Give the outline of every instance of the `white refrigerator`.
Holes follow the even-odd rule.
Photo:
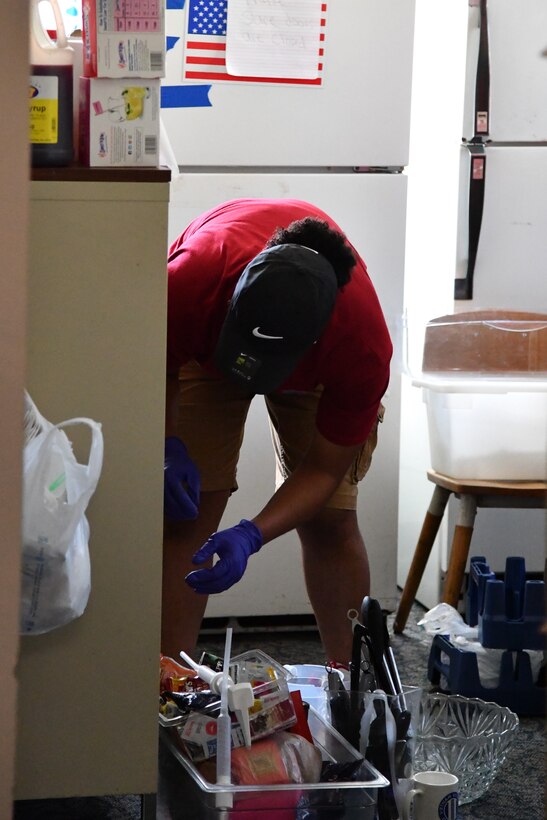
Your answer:
[[[304,199],[327,211],[342,227],[365,260],[390,326],[394,329],[402,311],[408,150],[413,37],[414,3],[407,0],[332,0],[326,3],[280,1],[274,7],[283,9],[289,20],[297,19],[301,6],[322,9],[320,74],[311,83],[206,78],[203,82],[184,80],[194,33],[194,5],[167,9],[167,72],[162,91],[162,117],[168,151],[179,170],[171,185],[169,236],[171,242],[193,217],[218,203],[236,197],[283,197]],[[400,377],[394,373],[385,401],[386,418],[372,468],[361,488],[358,515],[370,555],[373,593],[387,607],[395,604],[400,410]],[[305,590],[297,536],[293,531],[270,544],[251,561],[243,581],[227,592],[209,599],[206,618],[273,618],[295,619],[313,612]],[[274,491],[274,465],[267,416],[260,396],[252,404],[238,472],[239,491],[231,498],[221,526],[229,526],[257,513]],[[257,1],[246,6],[263,9],[266,20],[273,4]],[[237,0],[228,0],[228,36],[230,29],[230,4]]]
[[[456,60],[437,62],[437,72],[448,80],[459,117],[458,131],[437,121],[437,131],[443,136],[435,152],[436,165],[457,168],[457,184],[435,186],[435,210],[446,215],[448,241],[433,262],[438,283],[429,300],[427,289],[421,289],[426,298],[420,307],[422,320],[446,313],[491,308],[547,311],[547,110],[545,92],[547,85],[547,3],[543,0],[523,0],[517,4],[504,0],[460,0],[453,40],[458,50]],[[547,520],[542,510],[478,510],[470,554],[484,554],[493,571],[503,571],[507,555],[524,555],[529,572],[544,571]],[[429,466],[427,440],[419,452],[403,433],[401,448],[402,473],[399,536],[399,584],[403,584],[433,485],[422,481],[413,491],[410,484],[414,470],[422,474]],[[455,502],[451,502],[448,519],[424,574],[418,597],[427,607],[436,604],[441,587],[441,574],[447,569],[448,547],[455,520]],[[403,409],[406,427],[420,430],[423,439],[425,408],[415,394],[419,390],[403,385]],[[433,271],[407,263],[407,277],[420,289]],[[430,0],[417,0],[417,31],[429,24],[420,13]],[[411,302],[411,294],[407,292],[404,304]],[[413,203],[408,204],[411,220]]]

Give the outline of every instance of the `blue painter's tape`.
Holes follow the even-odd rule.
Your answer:
[[[185,0],[166,0],[166,9],[173,10],[182,9],[184,8]]]
[[[166,50],[168,51],[174,48],[174,47],[179,40],[180,39],[179,37],[171,36],[167,36],[166,39]]]
[[[211,85],[190,85],[186,86],[161,86],[161,108],[202,107],[212,106],[208,96]]]

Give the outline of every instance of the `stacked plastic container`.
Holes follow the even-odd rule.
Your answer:
[[[84,0],[82,9],[83,17],[83,75],[80,79],[79,96],[79,157],[81,164],[89,166],[157,166],[159,161],[160,116],[160,79],[165,74],[165,0]]]
[[[417,364],[419,330],[415,325],[408,328],[407,348],[415,353],[407,355],[406,365],[415,386],[421,387],[426,406],[432,469],[439,473],[461,479],[485,481],[545,481],[547,477],[547,313],[537,313],[490,309],[439,317],[428,322],[423,339],[421,366]]]
[[[545,582],[541,580],[526,580],[525,562],[522,557],[507,557],[504,579],[499,579],[491,570],[483,556],[476,556],[471,559],[466,612],[469,626],[478,626],[478,638],[483,648],[502,649],[499,672],[499,684],[495,687],[484,686],[481,682],[476,653],[457,648],[445,636],[437,635],[433,639],[428,668],[428,679],[437,685],[444,679],[450,692],[469,697],[476,697],[503,705],[520,715],[540,715],[546,712],[546,690],[544,680],[534,679],[529,651],[545,651]]]

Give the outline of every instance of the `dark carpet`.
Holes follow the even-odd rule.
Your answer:
[[[543,820],[545,816],[545,782],[546,742],[545,721],[544,717],[521,717],[519,732],[500,773],[487,793],[480,799],[460,808],[459,820]],[[14,820],[141,820],[141,801],[138,795],[35,801],[21,801],[14,804]],[[281,663],[323,663],[325,659],[317,633],[306,631],[233,634],[233,654],[259,648]],[[416,605],[412,610],[404,635],[392,635],[393,650],[404,684],[430,687],[426,672],[431,640],[416,624],[424,611]],[[184,792],[181,788],[180,765],[166,749],[160,746],[159,759],[159,778],[157,802],[157,820],[189,820],[188,808],[184,803]],[[199,647],[223,656],[224,637],[203,635]],[[388,621],[391,629],[392,617]]]

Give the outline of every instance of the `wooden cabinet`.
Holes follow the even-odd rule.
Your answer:
[[[54,422],[82,415],[101,422],[104,438],[104,463],[99,485],[89,507],[92,588],[88,608],[81,618],[47,635],[22,637],[18,671],[19,693],[15,799],[156,792],[157,767],[157,709],[160,630],[163,481],[164,368],[165,351],[167,224],[170,172],[159,169],[100,171],[91,168],[35,172],[31,193],[27,334],[27,388],[43,415]]]

